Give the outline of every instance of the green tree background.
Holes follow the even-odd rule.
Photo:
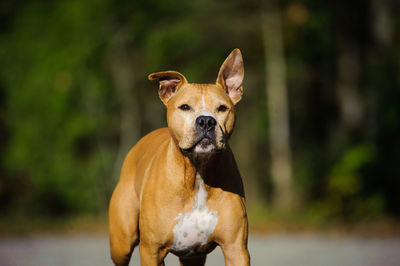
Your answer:
[[[32,217],[61,217],[72,215],[105,213],[112,190],[117,180],[122,158],[140,137],[154,129],[166,125],[164,108],[157,95],[157,85],[146,80],[149,73],[172,69],[182,73],[192,82],[214,82],[220,65],[233,48],[239,47],[244,55],[245,69],[244,98],[239,104],[236,128],[231,143],[244,179],[249,207],[259,213],[274,212],[275,185],[271,178],[268,132],[270,128],[265,87],[265,60],[268,56],[263,44],[263,23],[263,11],[269,7],[261,1],[139,0],[131,1],[91,0],[27,1],[14,0],[0,2],[0,215],[5,218],[17,215]],[[357,221],[387,217],[397,217],[400,213],[400,179],[398,165],[400,157],[400,33],[399,2],[386,0],[350,1],[285,0],[275,1],[276,11],[282,22],[283,46],[288,96],[291,152],[293,164],[293,210],[324,221]]]

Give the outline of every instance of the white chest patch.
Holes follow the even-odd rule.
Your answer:
[[[210,234],[213,233],[218,220],[217,211],[210,212],[206,204],[208,194],[205,188],[203,179],[198,175],[196,175],[196,193],[194,206],[192,211],[182,214],[180,214],[174,219],[179,221],[173,229],[174,235],[174,243],[171,248],[176,251],[190,251],[194,248],[200,245],[206,244]]]

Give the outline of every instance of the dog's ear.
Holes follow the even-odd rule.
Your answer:
[[[242,84],[244,76],[244,72],[243,61],[242,56],[240,50],[236,48],[230,54],[225,60],[220,69],[216,83],[222,86],[226,91],[233,103],[235,104],[240,101],[243,93],[243,89]]]
[[[159,72],[150,74],[148,77],[149,80],[159,80],[160,83],[159,88],[159,96],[162,101],[166,106],[168,102],[180,87],[187,82],[186,78],[181,74],[179,72],[173,71],[165,71],[163,72]]]

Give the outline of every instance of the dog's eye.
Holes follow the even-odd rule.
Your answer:
[[[225,112],[228,108],[224,105],[220,105],[218,108],[218,111],[221,112]]]
[[[184,104],[180,106],[179,105],[179,109],[180,109],[184,111],[189,111],[191,109],[189,105],[185,104]]]

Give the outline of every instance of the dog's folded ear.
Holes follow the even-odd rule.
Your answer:
[[[242,56],[240,50],[236,48],[230,54],[225,60],[220,69],[216,83],[222,86],[225,90],[234,104],[240,101],[243,93],[243,89],[242,84],[244,76],[244,72],[243,61]]]
[[[159,89],[159,96],[162,101],[166,106],[168,102],[183,84],[187,83],[186,79],[183,75],[178,72],[174,71],[165,71],[163,72],[159,72],[150,74],[148,77],[149,80],[159,80],[160,84]]]

